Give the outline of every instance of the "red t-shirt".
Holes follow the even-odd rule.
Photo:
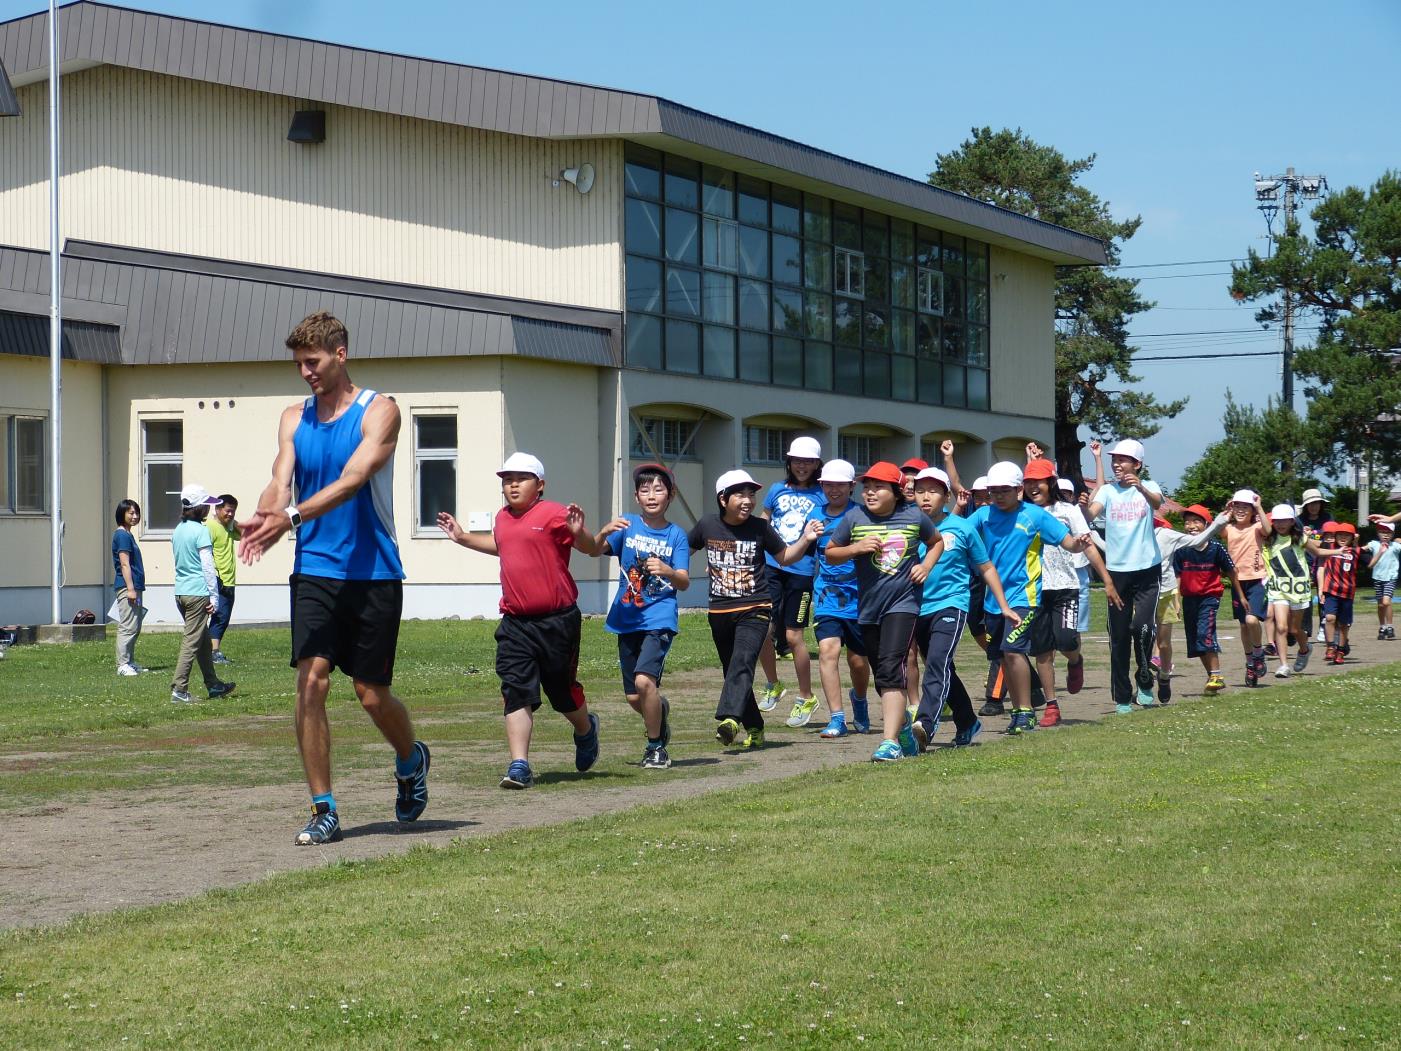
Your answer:
[[[496,515],[493,532],[499,555],[502,592],[500,610],[503,614],[536,615],[554,612],[575,604],[579,592],[567,565],[575,539],[567,524],[567,510],[564,505],[551,501],[539,500],[521,515],[503,507]]]

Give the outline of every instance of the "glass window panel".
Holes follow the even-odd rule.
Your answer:
[[[183,469],[181,463],[148,463],[146,469],[148,486],[143,507],[146,528],[152,530],[173,530],[181,520],[180,494],[183,484],[182,477]]]
[[[922,404],[938,405],[942,403],[942,374],[941,365],[936,361],[921,360],[917,362],[918,368],[918,399]]]
[[[772,291],[773,299],[773,312],[772,327],[775,332],[796,335],[800,335],[802,331],[803,304],[801,292],[779,287],[774,287]]]
[[[834,202],[832,227],[834,245],[857,251],[862,250],[860,216],[859,209],[839,202]]]
[[[889,253],[889,243],[887,223],[887,219],[884,215],[867,211],[864,215],[864,250],[868,256],[877,255],[886,257]]]
[[[810,194],[804,194],[804,236],[810,240],[831,241],[831,225],[830,202],[825,198]]]
[[[700,296],[701,282],[699,272],[675,267],[668,267],[666,273],[666,314],[688,317],[699,317],[701,313],[701,300]]]
[[[767,227],[769,223],[768,206],[768,188],[766,182],[741,176],[738,181],[738,214],[741,221],[750,225]]]
[[[865,295],[865,262],[862,253],[840,248],[835,249],[835,290],[840,293],[859,297]]]
[[[665,198],[667,203],[694,210],[699,206],[699,165],[689,159],[668,155],[666,159],[665,190]]]
[[[0,416],[0,511],[11,509],[10,489],[8,465],[10,461],[10,432],[9,421],[6,417]]]
[[[985,326],[970,326],[968,340],[968,360],[970,364],[986,367],[989,363],[989,329]]]
[[[834,337],[838,343],[848,346],[859,346],[861,341],[861,308],[858,302],[840,298],[835,301],[833,316],[833,325]]]
[[[628,256],[626,261],[627,309],[654,312],[661,312],[662,292],[662,266],[659,262],[635,256]]]
[[[660,179],[660,156],[644,148],[629,147],[625,164],[625,188],[628,195],[642,197],[655,200],[660,197],[661,184]]]
[[[674,262],[681,262],[693,265],[699,265],[700,258],[699,243],[699,218],[695,213],[667,207],[665,232],[666,258]]]
[[[804,283],[806,288],[830,291],[832,286],[832,250],[828,245],[805,240],[804,245]]]
[[[915,351],[915,315],[909,311],[893,310],[891,316],[891,348],[895,353],[903,355],[913,355]]]
[[[963,326],[945,320],[942,333],[942,355],[947,360],[963,361],[966,357],[965,334]]]
[[[916,306],[922,312],[938,315],[944,314],[944,275],[939,271],[918,267],[916,283]]]
[[[967,403],[969,408],[987,411],[989,408],[988,371],[980,369],[968,369],[966,373],[967,385]]]
[[[774,230],[797,235],[801,232],[801,196],[799,192],[782,186],[774,185],[771,189],[771,210],[772,226]]]
[[[436,415],[415,417],[418,449],[446,449],[455,450],[457,446],[458,421],[456,416]]]
[[[835,388],[845,393],[858,394],[862,389],[862,352],[858,349],[837,346],[835,350]]]
[[[181,453],[183,449],[183,423],[179,421],[146,421],[144,425],[145,435],[145,451],[149,454]]]
[[[708,214],[733,219],[735,210],[734,189],[735,175],[730,172],[706,166],[704,173],[702,203],[702,210]]]
[[[803,345],[799,339],[774,336],[772,343],[772,355],[773,383],[788,386],[801,386],[803,382]]]
[[[752,280],[741,280],[739,287],[739,320],[742,327],[767,331],[771,325],[770,304],[770,286],[764,282]]]
[[[919,267],[936,269],[940,267],[941,263],[940,237],[938,231],[923,227],[918,227],[916,239],[916,263]]]
[[[729,325],[735,324],[735,279],[727,274],[706,271],[703,276],[702,306],[704,320]]]
[[[941,353],[941,324],[937,318],[927,315],[918,315],[916,329],[916,352],[919,357],[932,360],[937,360]]]
[[[964,267],[964,238],[953,235],[945,234],[943,238],[942,252],[943,260],[943,268],[946,273],[962,274]]]
[[[864,357],[864,393],[868,396],[890,398],[890,359],[888,355],[879,352],[867,351]]]
[[[703,221],[703,248],[704,264],[709,267],[733,271],[737,269],[737,249],[738,228],[733,221],[706,217]]]
[[[16,417],[14,421],[14,510],[19,511],[44,511],[46,506],[45,463],[44,437],[45,425],[44,419]]]
[[[944,279],[944,316],[949,319],[961,321],[965,316],[965,279],[955,275],[946,273]]]
[[[986,324],[988,319],[988,290],[987,285],[969,281],[967,288],[967,301],[968,305],[967,316],[969,321],[981,324]]]
[[[625,359],[627,364],[631,366],[660,370],[662,366],[662,323],[660,318],[645,315],[629,314],[626,323],[626,342]]]
[[[693,323],[667,319],[666,323],[665,354],[666,369],[673,372],[698,373],[700,369],[700,326]]]
[[[754,332],[740,332],[739,337],[739,373],[742,380],[767,384],[771,382],[770,359],[770,340],[768,335]]]
[[[961,407],[965,405],[964,379],[965,368],[961,365],[945,363],[943,367],[943,404],[950,406]]]
[[[908,401],[915,400],[917,395],[916,372],[916,360],[908,357],[893,357],[891,361],[891,377],[892,397],[899,400]]]
[[[739,273],[749,276],[767,278],[769,274],[769,234],[764,230],[741,226],[739,237]]]
[[[890,230],[890,254],[893,262],[910,263],[914,261],[915,249],[914,227],[912,223],[899,219],[892,219]]]
[[[864,296],[868,302],[889,303],[889,263],[885,258],[873,256],[867,252],[864,259]]]
[[[801,284],[801,242],[796,238],[775,233],[772,238],[772,253],[773,281],[795,285]]]
[[[971,240],[967,242],[966,257],[967,273],[970,278],[981,281],[986,281],[988,276],[988,245]]]
[[[890,269],[891,302],[896,306],[909,309],[916,307],[916,282],[914,269],[904,264],[892,263]]]
[[[823,293],[808,292],[804,296],[804,333],[807,337],[825,341],[831,339],[832,319],[832,304],[831,297]]]
[[[804,369],[804,386],[810,389],[829,390],[833,389],[833,349],[830,344],[809,342],[804,345],[805,364]]]
[[[863,308],[863,342],[866,346],[887,349],[890,341],[889,308],[879,304],[873,304],[868,300]]]
[[[660,209],[657,205],[629,198],[625,205],[625,242],[628,251],[653,256],[661,256],[661,218]]]
[[[733,329],[706,325],[703,334],[703,351],[704,355],[703,370],[706,375],[724,378],[734,378],[736,371],[736,334]]]
[[[416,527],[421,530],[435,528],[437,516],[441,511],[456,515],[457,464],[455,459],[429,459],[418,462],[418,516]]]

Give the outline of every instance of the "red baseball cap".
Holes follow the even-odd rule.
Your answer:
[[[1347,522],[1340,523],[1336,523],[1336,527],[1337,531],[1347,533],[1353,535],[1357,535],[1357,529],[1354,524]]]
[[[1170,528],[1170,523],[1165,519],[1158,516],[1154,516],[1153,521],[1154,526],[1158,528]]]
[[[1331,520],[1322,524],[1321,531],[1324,534],[1341,531],[1340,524]]]
[[[1023,480],[1033,480],[1050,479],[1056,477],[1055,465],[1049,460],[1043,458],[1034,460],[1027,464],[1023,472]]]
[[[903,476],[901,470],[892,463],[887,461],[880,461],[871,465],[861,476],[862,480],[871,480],[883,482],[896,486],[903,485]]]
[[[919,458],[911,458],[901,465],[900,471],[910,471],[917,472],[928,468],[930,464],[924,460]]]
[[[1183,514],[1196,516],[1207,522],[1212,521],[1213,517],[1209,509],[1203,505],[1199,504],[1193,504],[1184,509]]]

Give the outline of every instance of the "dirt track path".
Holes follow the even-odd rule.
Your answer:
[[[714,745],[677,757],[679,766],[724,766],[706,777],[658,777],[616,788],[591,786],[588,792],[552,791],[546,801],[538,791],[503,792],[490,783],[464,790],[441,776],[435,779],[429,817],[407,827],[388,821],[350,824],[344,842],[316,849],[293,848],[287,800],[302,798],[302,784],[269,784],[255,788],[199,787],[160,794],[111,794],[96,802],[58,804],[5,817],[0,833],[0,928],[52,924],[82,914],[179,900],[213,889],[246,883],[279,872],[400,852],[419,844],[445,845],[454,839],[546,825],[753,784],[868,759],[877,737],[855,736],[831,743],[815,738],[826,714],[820,708],[809,730],[792,731],[770,718],[772,746],[754,754],[723,753]],[[1068,725],[1053,732],[1074,732],[1074,723],[1100,720],[1112,710],[1103,670],[1095,670],[1080,695],[1061,698]],[[1302,679],[1372,666],[1401,658],[1401,645],[1370,640],[1365,622],[1344,668],[1322,667],[1321,650]],[[1199,698],[1203,677],[1199,666],[1183,658],[1179,631],[1175,703]],[[1234,641],[1223,643],[1229,698],[1259,697],[1267,692],[1243,690],[1240,650]],[[381,782],[346,777],[337,784],[341,797],[393,792]],[[987,719],[980,744],[1000,743],[1007,719]],[[716,674],[684,677],[698,699]],[[434,773],[450,772],[454,757],[446,750],[434,756]],[[1102,660],[1107,654],[1103,636],[1087,638],[1087,651]],[[947,743],[952,729],[945,725],[935,743]],[[933,753],[922,761],[940,761]]]

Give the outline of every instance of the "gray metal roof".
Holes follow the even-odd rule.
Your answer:
[[[287,360],[285,337],[302,318],[316,310],[328,309],[345,323],[351,335],[351,355],[357,358],[408,358],[504,355],[608,367],[621,366],[621,315],[614,313],[119,247],[70,240],[66,247],[63,274],[65,316],[77,323],[100,324],[121,331],[117,356],[75,340],[75,353],[80,359],[126,364],[176,364]],[[0,310],[41,317],[47,326],[49,283],[48,253],[0,246]]]
[[[20,116],[21,112],[19,104],[3,63],[0,61],[0,117]]]
[[[65,69],[110,64],[296,98],[526,136],[554,138],[605,137],[632,139],[681,152],[722,156],[737,166],[783,182],[787,175],[810,188],[853,195],[865,202],[889,202],[960,231],[1061,263],[1107,263],[1104,245],[1094,238],[656,97],[546,78],[385,53],[178,18],[83,1],[62,7],[62,61]],[[19,85],[46,77],[46,12],[0,24],[0,61]]]
[[[78,321],[65,321],[62,328],[62,355],[64,359],[110,364],[120,364],[119,332],[115,327]],[[50,354],[49,317],[0,310],[0,354],[48,358]]]

